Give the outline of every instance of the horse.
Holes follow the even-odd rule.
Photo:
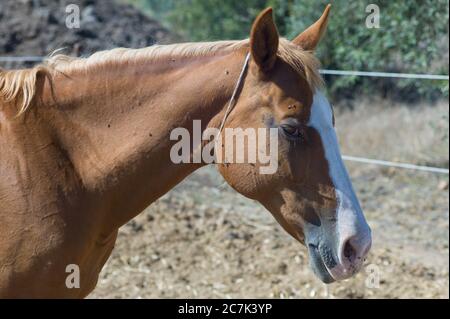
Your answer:
[[[271,174],[261,174],[258,169],[261,163],[215,163],[218,170],[228,184],[239,193],[262,204],[274,217],[284,230],[307,248],[311,269],[321,281],[328,283],[349,278],[361,269],[371,245],[371,231],[366,221],[340,154],[332,108],[322,91],[323,84],[314,51],[325,31],[330,9],[329,5],[318,20],[292,40],[280,37],[270,7],[261,12],[254,21],[247,40],[159,45],[138,49],[119,48],[95,53],[81,59],[57,54],[34,68],[0,71],[0,294],[3,298],[85,298],[95,287],[101,270],[113,250],[119,229],[190,174],[209,163],[174,163],[169,156],[175,141],[169,138],[171,131],[180,126],[192,133],[194,120],[201,120],[201,132],[211,128],[270,128],[278,131],[277,170]],[[68,265],[77,265],[79,273],[79,286],[67,285]]]

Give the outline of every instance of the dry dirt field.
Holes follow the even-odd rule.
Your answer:
[[[258,204],[241,196],[230,189],[212,167],[203,168],[195,173],[121,229],[114,252],[101,274],[98,285],[90,298],[342,298],[449,298],[449,210],[448,175],[441,175],[378,167],[346,162],[368,221],[373,231],[373,247],[364,270],[353,279],[325,286],[314,277],[308,266],[306,249],[285,233],[268,212]],[[344,154],[448,167],[449,133],[448,101],[432,106],[408,107],[371,101],[355,103],[355,111],[337,112],[337,126]]]

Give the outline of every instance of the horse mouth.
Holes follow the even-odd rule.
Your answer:
[[[328,284],[334,282],[335,280],[330,273],[325,263],[330,263],[330,257],[327,256],[326,250],[317,245],[312,244],[308,244],[310,266],[314,273],[323,283]],[[335,262],[333,259],[331,262]]]

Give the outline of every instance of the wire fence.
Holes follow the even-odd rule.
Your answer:
[[[401,73],[377,72],[358,71],[338,70],[321,69],[320,73],[325,75],[348,76],[376,77],[393,78],[413,79],[432,80],[442,80],[449,81],[449,75],[423,74]],[[407,163],[394,162],[390,161],[345,155],[341,157],[347,161],[357,162],[366,164],[405,169],[449,175],[449,169],[438,167],[424,166]],[[41,62],[46,58],[43,56],[0,56],[0,63],[22,62]]]
[[[359,71],[339,70],[321,69],[319,73],[326,75],[351,76],[373,77],[396,78],[417,79],[440,80],[449,80],[449,75],[424,74],[402,73],[377,72]],[[41,56],[0,56],[0,62],[6,63],[7,62],[41,62],[47,57]]]
[[[362,163],[374,165],[384,166],[398,168],[421,171],[449,175],[449,169],[436,167],[416,165],[415,164],[395,162],[368,158],[343,155],[342,158],[347,161],[350,161]]]
[[[356,71],[332,70],[320,70],[320,74],[330,75],[351,76],[374,77],[394,78],[417,79],[440,80],[449,80],[449,76],[447,75],[423,74],[401,73],[376,72]]]
[[[2,63],[9,62],[41,62],[46,58],[42,56],[0,56],[0,62],[4,62]]]

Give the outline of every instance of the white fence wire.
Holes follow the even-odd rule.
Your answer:
[[[423,166],[407,163],[394,162],[382,160],[366,158],[344,155],[342,157],[345,161],[350,161],[362,163],[383,166],[407,169],[420,171],[436,173],[441,174],[449,174],[449,169],[443,168],[433,167],[427,166]]]
[[[0,62],[41,62],[43,61],[45,57],[39,56],[0,56]]]
[[[319,73],[326,75],[351,76],[374,77],[394,78],[417,79],[442,80],[449,81],[449,75],[424,74],[402,73],[379,72],[357,71],[341,70],[321,69]],[[6,63],[7,62],[41,62],[46,58],[43,56],[0,56],[0,62]]]
[[[331,75],[351,76],[374,77],[396,78],[415,79],[419,79],[440,80],[449,80],[449,76],[447,75],[422,74],[400,73],[377,72],[355,71],[331,70],[324,69],[326,70],[320,70],[320,74]]]

